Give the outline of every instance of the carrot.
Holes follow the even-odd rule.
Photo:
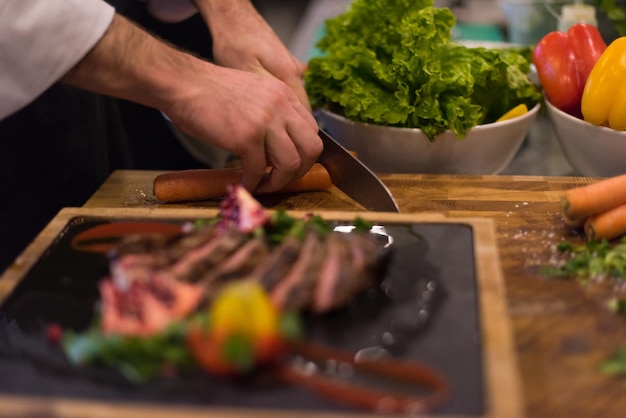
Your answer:
[[[621,205],[626,204],[626,174],[612,177],[587,185],[567,190],[562,197],[561,202],[561,211],[564,219],[568,224],[576,226],[582,226],[587,218],[590,216],[604,212]]]
[[[293,193],[306,191],[327,190],[332,187],[332,182],[329,174],[325,167],[321,163],[316,163],[311,168],[304,176],[299,179],[290,182],[278,192],[283,193]]]
[[[584,227],[585,234],[589,240],[600,240],[604,239],[611,240],[625,234],[626,232],[626,203],[601,213],[590,216],[585,222]]]
[[[158,201],[165,203],[217,199],[226,196],[230,186],[240,183],[243,176],[243,169],[226,168],[224,169],[207,169],[185,170],[167,173],[157,176],[153,182],[153,193]],[[332,185],[328,172],[323,165],[316,163],[302,178],[292,181],[277,193],[292,193],[304,191],[325,190],[329,189]]]

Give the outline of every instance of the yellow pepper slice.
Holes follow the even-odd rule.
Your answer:
[[[626,130],[626,35],[613,41],[602,54],[594,66],[586,82],[582,98],[581,109],[584,120],[596,125],[608,126],[617,130]]]
[[[508,111],[506,113],[496,120],[496,122],[499,122],[515,118],[523,115],[527,113],[528,109],[526,105],[524,104],[520,104]]]
[[[210,312],[211,321],[215,332],[239,332],[249,335],[255,339],[268,335],[278,334],[279,320],[279,314],[261,285],[257,281],[248,280],[244,281],[235,281],[224,286],[211,307]]]

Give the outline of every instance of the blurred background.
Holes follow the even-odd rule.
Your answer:
[[[557,29],[563,5],[573,5],[578,0],[436,0],[435,5],[439,7],[449,7],[458,19],[454,34],[457,39],[470,40],[507,42],[523,44],[535,44],[544,34]],[[306,60],[311,52],[312,45],[319,33],[325,19],[336,15],[344,11],[351,0],[255,0],[254,2],[260,12],[268,21],[281,38],[300,59]],[[626,0],[588,0],[584,3],[595,7],[597,25],[607,42],[616,38],[618,33],[614,25],[602,9],[601,4],[608,4],[622,10],[626,10]]]

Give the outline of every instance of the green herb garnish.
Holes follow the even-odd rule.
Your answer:
[[[626,347],[622,347],[617,349],[610,358],[600,363],[599,368],[600,372],[607,375],[614,376],[622,376],[626,375]]]
[[[314,231],[323,236],[331,232],[332,228],[331,224],[327,222],[319,215],[314,215],[301,219],[297,219],[287,214],[285,210],[278,210],[272,214],[270,222],[263,226],[260,234],[265,235],[271,245],[275,245],[280,243],[286,238],[292,236],[300,239],[304,239],[308,231]]]
[[[360,217],[357,217],[354,222],[355,232],[368,232],[372,229],[373,225],[373,223],[369,221],[367,221]]]
[[[626,318],[626,300],[624,299],[612,298],[606,304],[606,305],[608,309],[625,318]]]
[[[568,242],[563,242],[559,244],[557,248],[560,253],[568,257],[558,266],[542,267],[541,273],[552,276],[569,277],[585,280],[606,276],[621,279],[626,279],[626,236],[614,245],[607,240],[597,241],[589,241],[580,245],[574,245]]]
[[[564,242],[558,245],[557,249],[569,258],[558,267],[543,267],[542,273],[555,276],[576,278],[584,283],[589,279],[601,277],[610,277],[620,280],[626,279],[626,237],[623,237],[617,244],[613,245],[608,240],[596,241],[589,241],[581,245],[574,245],[568,242]],[[616,350],[610,358],[600,363],[599,368],[601,373],[612,376],[626,376],[626,346]],[[613,298],[606,303],[607,308],[619,315],[626,318],[626,299]]]
[[[167,371],[190,371],[195,367],[195,362],[186,347],[185,338],[187,326],[196,319],[191,318],[170,325],[164,331],[152,336],[137,336],[103,335],[95,323],[87,332],[80,334],[67,331],[62,341],[64,349],[70,362],[77,365],[88,364],[115,368],[131,382],[136,383],[141,383],[162,375]]]

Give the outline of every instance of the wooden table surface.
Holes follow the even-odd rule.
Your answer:
[[[533,417],[626,417],[626,381],[607,377],[598,372],[598,364],[620,346],[626,346],[626,322],[605,307],[606,299],[615,295],[613,286],[606,282],[583,287],[576,281],[543,276],[539,271],[540,267],[551,264],[556,251],[555,245],[564,240],[582,242],[581,234],[564,226],[559,211],[559,197],[564,190],[591,182],[589,177],[483,176],[383,174],[379,177],[390,189],[403,213],[436,211],[450,217],[488,217],[494,220],[507,292],[508,309],[512,323],[521,376],[527,415]],[[84,207],[217,207],[219,202],[196,202],[183,205],[159,204],[152,194],[152,182],[159,171],[119,171],[114,173],[86,203]],[[305,210],[361,210],[360,206],[336,189],[328,191],[264,197],[259,199],[266,207]]]

